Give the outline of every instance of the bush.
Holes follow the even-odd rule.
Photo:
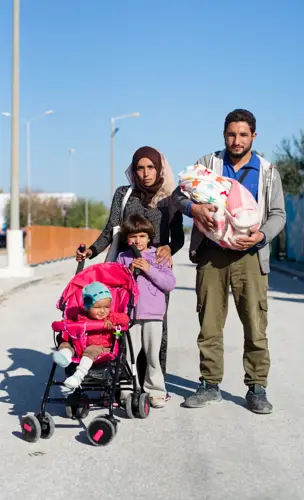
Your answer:
[[[86,223],[85,210],[85,200],[81,198],[67,207],[62,207],[56,198],[42,199],[35,195],[31,195],[31,213],[32,225],[48,225],[74,227],[85,227]],[[99,229],[103,229],[108,217],[108,211],[103,202],[98,202],[88,201],[88,227]],[[24,227],[27,225],[28,203],[28,197],[24,195],[20,195],[20,227]],[[8,225],[10,225],[10,201],[6,207],[6,214],[8,221]]]
[[[281,143],[279,150],[276,154],[276,164],[281,176],[283,188],[285,194],[289,193],[293,195],[299,194],[302,190],[304,178],[304,133],[301,131],[299,140],[294,137],[293,136],[292,141],[284,139]]]

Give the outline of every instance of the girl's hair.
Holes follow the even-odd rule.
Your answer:
[[[142,233],[147,233],[151,241],[155,235],[155,230],[153,224],[147,219],[139,215],[132,215],[126,219],[121,228],[121,233],[126,240],[129,234],[134,234],[144,232]]]

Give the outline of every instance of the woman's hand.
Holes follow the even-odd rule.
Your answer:
[[[161,263],[165,264],[165,263],[169,262],[172,267],[172,262],[171,249],[169,245],[158,247],[156,253],[157,259],[157,263]]]
[[[77,262],[81,262],[85,260],[86,258],[90,258],[91,257],[93,252],[92,251],[91,249],[87,249],[83,252],[80,252],[79,249],[77,249],[76,254],[76,260]]]
[[[139,259],[134,259],[130,267],[130,269],[133,273],[134,271],[134,269],[137,268],[143,271],[148,271],[150,267],[150,265],[146,260],[142,258],[137,258]]]

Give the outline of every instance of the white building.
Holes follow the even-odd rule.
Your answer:
[[[73,202],[77,200],[76,194],[72,193],[46,193],[33,193],[33,196],[36,196],[43,200],[54,198],[58,199],[58,205],[63,207],[64,206],[69,206]],[[0,232],[5,224],[5,210],[6,206],[10,199],[10,193],[0,193]],[[19,197],[26,196],[26,194],[21,193]]]

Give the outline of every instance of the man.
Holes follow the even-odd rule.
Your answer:
[[[267,399],[266,390],[270,361],[266,334],[267,322],[267,295],[270,251],[269,244],[284,227],[286,218],[281,180],[278,172],[274,166],[252,151],[252,144],[256,137],[256,120],[252,113],[245,110],[237,109],[226,116],[224,130],[225,150],[202,157],[197,162],[215,171],[220,176],[224,176],[238,180],[252,193],[258,203],[261,215],[261,228],[249,236],[239,237],[237,241],[238,250],[223,249],[207,238],[194,226],[192,232],[190,248],[190,260],[197,264],[197,278],[196,282],[197,308],[201,328],[198,338],[198,345],[200,352],[201,383],[196,393],[185,400],[185,407],[198,408],[210,403],[220,402],[222,399],[219,387],[223,377],[223,331],[228,310],[229,288],[231,288],[238,314],[244,328],[244,352],[243,361],[245,373],[245,385],[249,388],[245,399],[252,412],[265,414],[272,412],[272,406]],[[177,188],[172,195],[179,210],[189,217],[195,217],[207,228],[212,229],[215,223],[212,216],[216,209],[210,204],[196,204],[190,201]]]

